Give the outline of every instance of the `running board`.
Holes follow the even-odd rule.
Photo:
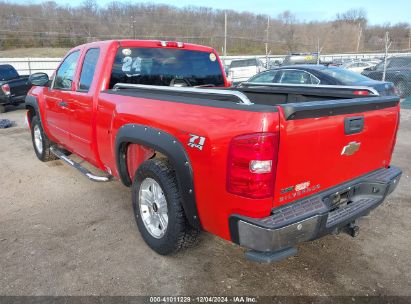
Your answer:
[[[95,175],[92,173],[87,169],[80,164],[72,160],[68,157],[60,150],[57,148],[53,146],[54,147],[50,147],[50,150],[54,155],[82,173],[84,175],[91,180],[97,182],[106,182],[111,181],[113,177],[111,175],[105,176],[99,176]]]

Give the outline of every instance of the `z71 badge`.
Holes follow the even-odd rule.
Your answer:
[[[188,144],[191,148],[196,148],[200,150],[202,150],[205,143],[205,137],[200,136],[192,134],[190,134],[190,138]]]

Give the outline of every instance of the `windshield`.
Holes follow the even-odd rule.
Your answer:
[[[1,81],[5,81],[19,78],[19,77],[16,71],[12,66],[8,65],[0,65],[0,79]]]
[[[117,83],[125,83],[151,85],[170,86],[224,86],[224,79],[222,70],[219,62],[214,53],[168,48],[119,48],[113,66],[110,83],[110,89]]]
[[[341,68],[335,67],[328,67],[323,69],[320,71],[332,77],[345,84],[352,84],[358,82],[368,81],[371,80],[367,77],[355,72]]]

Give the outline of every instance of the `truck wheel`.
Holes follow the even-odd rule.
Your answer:
[[[135,218],[138,228],[144,240],[153,250],[162,255],[167,255],[192,246],[195,244],[200,231],[190,226],[187,221],[182,205],[182,196],[179,189],[174,170],[168,160],[164,159],[152,159],[146,161],[140,166],[135,175],[132,187],[132,199]]]
[[[4,105],[0,105],[0,113],[5,113],[6,111],[6,109]]]
[[[33,116],[31,123],[31,132],[33,145],[35,153],[38,159],[44,162],[54,160],[58,158],[53,154],[50,152],[51,143],[47,137],[44,132],[37,116]]]

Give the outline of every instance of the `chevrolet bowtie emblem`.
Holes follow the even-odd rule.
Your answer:
[[[357,152],[360,148],[361,143],[355,142],[350,142],[348,145],[344,146],[342,150],[341,155],[345,155],[350,156]]]

